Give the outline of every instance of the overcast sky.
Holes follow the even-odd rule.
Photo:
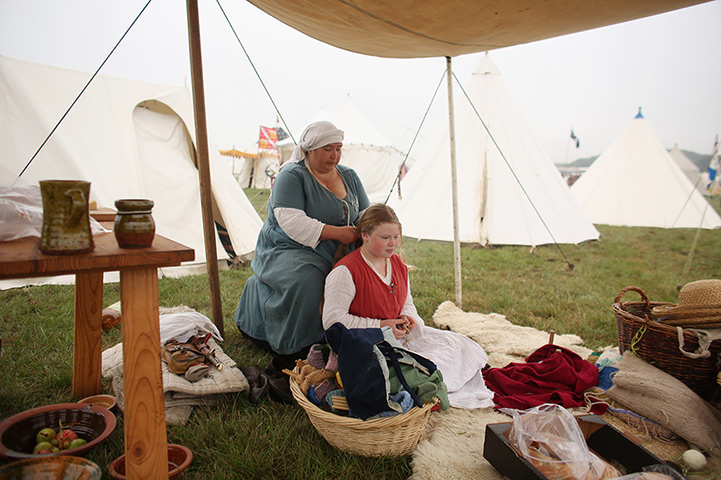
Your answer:
[[[533,131],[556,164],[601,153],[628,126],[640,107],[653,130],[664,145],[709,155],[715,138],[721,131],[721,0],[619,25],[489,52],[500,71],[505,85]],[[331,110],[349,94],[363,109],[363,113],[400,149],[405,151],[445,69],[445,59],[383,59],[351,53],[324,44],[293,30],[243,0],[224,0],[220,2],[295,137],[321,108]],[[147,2],[144,0],[0,0],[0,55],[90,72],[94,72]],[[276,116],[271,104],[215,1],[199,0],[209,137],[220,148],[247,148],[257,140],[259,125],[275,126]],[[174,85],[190,84],[185,2],[177,0],[154,0],[102,70],[101,74]],[[433,115],[420,134],[426,139],[446,114],[445,84],[432,109]],[[454,73],[464,83],[482,53],[454,58]],[[571,148],[570,129],[580,138],[580,148]]]

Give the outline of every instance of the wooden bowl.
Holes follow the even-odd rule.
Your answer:
[[[93,462],[83,458],[63,455],[64,456],[47,456],[16,461],[0,467],[0,478],[4,479],[23,480],[40,479],[53,480],[100,480],[102,472],[99,466]]]
[[[116,428],[116,419],[113,413],[107,409],[100,406],[80,403],[65,403],[45,406],[25,411],[12,416],[0,422],[0,457],[11,459],[21,459],[41,457],[64,456],[80,456],[104,442]],[[33,454],[33,449],[36,444],[36,435],[39,430],[48,427],[58,430],[59,422],[76,433],[79,438],[85,439],[87,443],[79,447],[48,454]]]
[[[169,480],[179,480],[182,473],[190,464],[193,458],[193,454],[191,450],[184,446],[176,444],[168,444],[168,460]],[[125,455],[122,455],[111,462],[108,468],[108,472],[111,478],[118,480],[126,480]]]
[[[77,402],[79,403],[97,405],[112,411],[114,411],[117,404],[116,399],[113,395],[104,394],[100,394],[83,398]]]

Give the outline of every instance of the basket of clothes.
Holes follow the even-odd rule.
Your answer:
[[[686,284],[680,291],[678,303],[652,302],[641,288],[630,286],[622,289],[615,299],[612,307],[617,323],[617,330],[620,353],[630,350],[641,359],[680,380],[701,397],[708,399],[717,387],[717,379],[721,357],[721,340],[712,327],[721,328],[721,280],[702,280]],[[641,295],[641,301],[622,301],[623,296],[630,290]],[[699,320],[695,325],[693,319]]]
[[[420,439],[433,410],[448,408],[448,395],[442,376],[433,363],[417,354],[404,350],[385,341],[380,329],[346,329],[342,324],[334,324],[325,333],[328,343],[321,343],[311,346],[306,360],[297,360],[294,370],[284,370],[290,377],[290,390],[297,403],[304,409],[313,425],[329,444],[343,451],[365,456],[397,456],[411,453]]]
[[[420,408],[414,407],[406,413],[393,416],[364,420],[347,416],[343,411],[347,411],[347,404],[341,396],[333,403],[336,412],[325,410],[314,404],[302,390],[295,378],[290,377],[290,389],[297,403],[304,409],[312,424],[328,443],[339,450],[368,457],[383,456],[398,456],[410,454],[418,442],[427,424],[432,409],[437,403],[427,403]],[[299,374],[300,368],[296,367],[293,372]]]

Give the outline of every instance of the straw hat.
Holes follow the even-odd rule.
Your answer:
[[[655,306],[652,311],[661,322],[678,326],[711,327],[721,327],[721,279],[708,279],[688,283],[682,288],[679,294],[678,304]]]

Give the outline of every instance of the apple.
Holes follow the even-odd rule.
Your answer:
[[[78,438],[76,433],[69,429],[61,429],[60,433],[56,434],[57,446],[62,450],[68,449],[72,441]]]
[[[33,452],[34,454],[47,453],[51,453],[53,447],[51,443],[49,442],[40,442],[34,447]]]
[[[74,449],[86,444],[87,440],[81,438],[77,438],[73,440],[72,440],[69,446],[69,449]]]
[[[38,432],[36,436],[36,443],[47,442],[51,442],[56,436],[56,431],[52,428],[44,428]]]

